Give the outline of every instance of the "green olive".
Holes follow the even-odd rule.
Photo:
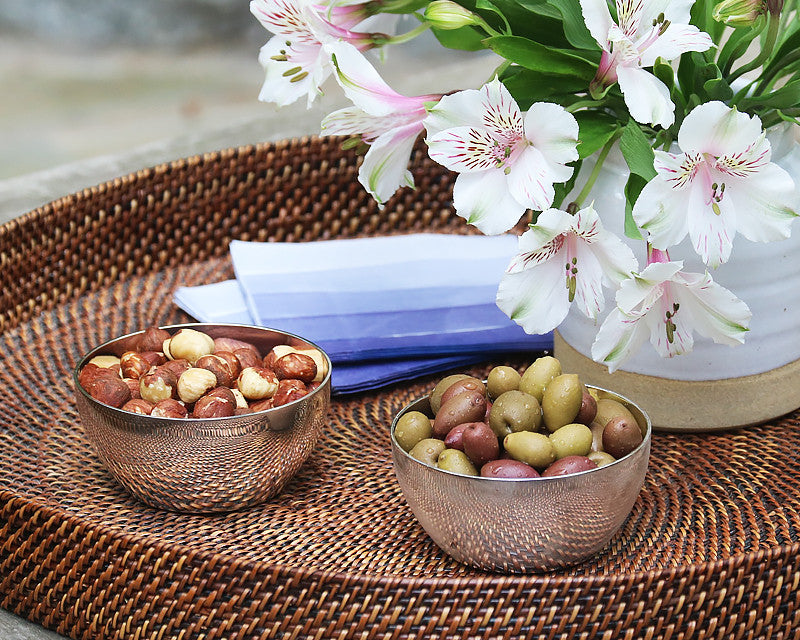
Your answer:
[[[510,390],[499,396],[493,403],[489,412],[489,425],[500,440],[512,432],[537,430],[541,424],[541,408],[536,398],[518,390]]]
[[[541,403],[543,399],[544,390],[551,381],[562,373],[560,361],[551,356],[543,356],[535,360],[526,370],[522,375],[519,386],[520,390],[533,396]]]
[[[490,399],[494,400],[507,391],[514,390],[518,390],[521,378],[521,376],[517,370],[509,366],[496,366],[489,372],[487,380],[488,394]]]
[[[438,382],[430,394],[429,400],[431,409],[434,415],[438,412],[441,405],[441,397],[443,394],[452,384],[461,379],[471,377],[466,374],[454,374],[445,377]]]
[[[477,469],[464,452],[456,449],[444,449],[438,457],[436,466],[441,469],[455,473],[471,476],[475,476],[479,475]]]
[[[408,452],[421,440],[431,437],[433,432],[430,418],[424,414],[418,411],[409,411],[401,416],[396,423],[394,434],[396,440],[399,446]]]
[[[442,440],[431,438],[427,438],[418,442],[409,452],[410,456],[424,463],[435,467],[439,456],[445,449],[445,445]]]
[[[506,451],[513,459],[523,462],[537,469],[544,469],[556,459],[555,449],[549,437],[543,434],[526,431],[522,431],[508,434],[504,439],[503,444]]]
[[[612,455],[603,451],[592,451],[586,456],[591,460],[599,467],[604,466],[613,462],[616,460]]]
[[[559,459],[572,455],[587,456],[591,450],[592,444],[592,432],[590,428],[582,424],[576,423],[572,423],[561,427],[554,432],[550,434],[549,438],[553,444],[556,454],[556,458]]]
[[[580,409],[583,396],[583,389],[577,374],[561,374],[553,379],[545,388],[542,401],[542,407],[545,426],[550,432],[554,432],[561,427],[574,421]]]
[[[600,398],[597,402],[597,412],[594,421],[605,427],[609,420],[617,416],[621,416],[632,422],[636,423],[634,416],[622,403],[610,398]]]

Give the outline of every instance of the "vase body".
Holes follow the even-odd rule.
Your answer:
[[[555,350],[565,370],[578,371],[587,383],[616,390],[643,406],[650,414],[656,429],[681,431],[701,431],[739,427],[763,422],[800,407],[800,222],[794,221],[790,239],[770,243],[752,242],[737,234],[729,261],[711,272],[714,281],[731,291],[749,306],[753,316],[744,344],[733,347],[718,344],[695,333],[694,350],[690,353],[670,358],[660,357],[648,341],[613,374],[591,359],[591,346],[605,312],[596,324],[578,312],[574,306],[556,333]],[[619,152],[610,154],[587,202],[593,200],[604,226],[629,243],[642,267],[646,264],[645,242],[627,239],[624,235],[624,188],[628,168]],[[790,172],[800,188],[800,149],[790,128],[769,135],[774,147],[772,160]],[[669,249],[670,259],[683,261],[685,271],[702,273],[706,268],[694,251],[687,236],[681,244]],[[606,311],[614,304],[612,291],[607,290]],[[795,201],[795,209],[800,211],[800,201]]]

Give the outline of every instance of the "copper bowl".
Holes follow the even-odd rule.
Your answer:
[[[92,398],[78,382],[78,374],[94,355],[107,354],[121,355],[138,333],[122,336],[98,346],[83,357],[74,370],[73,377],[77,407],[87,437],[93,445],[100,460],[116,480],[135,497],[154,507],[181,512],[202,513],[234,510],[259,504],[278,494],[306,460],[320,437],[330,401],[330,359],[318,346],[295,335],[278,330],[245,325],[192,323],[162,327],[171,333],[183,328],[190,328],[205,332],[213,338],[228,337],[254,344],[265,355],[276,345],[289,344],[298,348],[317,348],[323,355],[329,369],[319,387],[299,399],[284,405],[254,413],[209,419],[169,418],[136,414],[103,404]]]

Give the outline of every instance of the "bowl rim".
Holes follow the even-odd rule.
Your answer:
[[[314,342],[294,333],[280,329],[243,323],[235,323],[193,322],[176,324],[158,325],[158,329],[177,330],[188,328],[199,330],[198,327],[228,327],[252,329],[260,331],[270,331],[303,341],[319,351],[325,359],[327,366],[327,373],[317,388],[304,396],[283,405],[245,414],[202,419],[207,423],[212,422],[222,424],[274,413],[304,402],[329,387],[332,373],[332,361],[326,352]],[[137,416],[137,419],[146,419],[155,423],[183,423],[198,420],[190,417],[172,417],[152,416],[145,414],[138,414],[102,403],[92,397],[78,380],[79,373],[89,360],[105,348],[118,341],[143,333],[146,329],[141,329],[127,334],[123,334],[105,341],[84,354],[73,368],[72,373],[73,385],[92,405],[122,416]]]
[[[638,454],[644,447],[649,447],[653,432],[652,422],[648,414],[636,403],[619,393],[595,385],[585,384],[586,387],[602,392],[622,401],[627,405],[636,409],[645,420],[645,430],[642,441],[634,450],[610,463],[591,469],[558,476],[542,476],[531,478],[492,478],[462,474],[432,466],[414,458],[400,446],[395,437],[395,429],[399,418],[418,404],[429,398],[429,394],[423,395],[408,403],[396,413],[390,426],[390,439],[393,452],[404,457],[413,464],[420,465],[424,468],[470,481],[485,482],[519,483],[538,482],[556,482],[562,480],[566,477],[572,478],[595,473],[611,468],[631,457]]]

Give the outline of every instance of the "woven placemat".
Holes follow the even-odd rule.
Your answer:
[[[378,211],[355,182],[356,164],[333,140],[313,138],[226,151],[147,170],[60,200],[0,228],[2,348],[0,423],[0,605],[74,639],[385,638],[797,638],[800,627],[800,492],[800,415],[749,429],[705,435],[654,434],[650,469],[631,516],[603,552],[584,563],[560,572],[528,576],[482,573],[452,561],[426,536],[406,505],[393,474],[388,436],[392,415],[435,383],[432,377],[360,395],[333,399],[326,431],[317,449],[283,493],[265,506],[217,516],[180,515],[148,508],[127,495],[103,469],[85,438],[73,402],[68,374],[80,356],[98,343],[149,324],[189,320],[170,302],[174,288],[233,277],[226,247],[231,238],[300,241],[319,238],[442,229],[463,231],[449,207],[451,178],[419,155],[415,167],[418,186]],[[472,371],[481,376],[496,362],[488,361]],[[526,358],[506,363],[525,367]]]

